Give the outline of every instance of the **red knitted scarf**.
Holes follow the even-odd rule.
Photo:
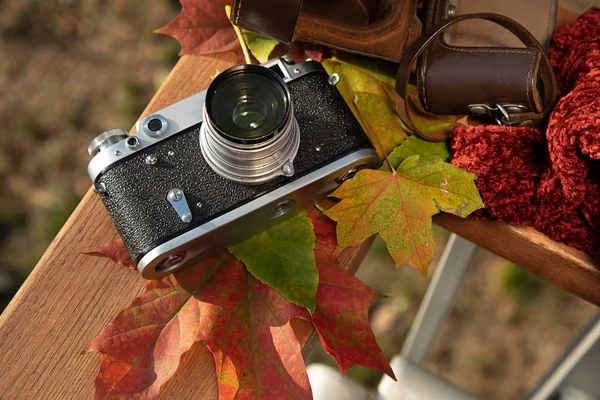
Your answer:
[[[452,135],[453,164],[477,175],[476,183],[485,205],[484,209],[473,214],[473,218],[498,220],[520,225],[532,226],[554,239],[592,254],[600,255],[600,10],[590,10],[580,17],[574,25],[565,27],[554,34],[549,53],[557,77],[561,98],[552,112],[545,133],[538,129],[501,126],[473,126],[455,129]]]

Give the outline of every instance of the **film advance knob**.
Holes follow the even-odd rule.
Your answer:
[[[125,130],[121,129],[111,129],[113,130],[106,131],[95,137],[90,144],[88,148],[88,152],[90,156],[95,156],[102,150],[127,138],[128,134]]]

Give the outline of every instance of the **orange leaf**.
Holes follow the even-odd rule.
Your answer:
[[[227,1],[219,0],[180,0],[182,7],[181,13],[167,25],[157,30],[156,32],[174,37],[180,42],[182,47],[180,55],[198,55],[216,53],[230,50],[241,49],[234,30],[225,12]]]
[[[86,254],[108,257],[115,262],[130,269],[137,270],[137,267],[131,259],[122,239],[121,238],[108,242],[102,245],[84,252]]]

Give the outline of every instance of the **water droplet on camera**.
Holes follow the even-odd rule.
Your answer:
[[[152,165],[156,164],[157,160],[156,156],[152,155],[148,155],[145,159],[146,164],[151,165]]]
[[[120,156],[122,154],[121,151],[117,150],[114,152],[115,156]]]

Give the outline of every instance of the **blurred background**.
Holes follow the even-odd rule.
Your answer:
[[[88,161],[87,146],[96,134],[115,127],[130,128],[178,59],[179,43],[173,39],[152,32],[173,19],[181,9],[177,0],[153,0],[150,6],[141,0],[0,0],[0,312],[4,309],[90,186],[86,171]],[[516,266],[480,249],[463,286],[454,309],[439,335],[427,367],[485,399],[514,399],[528,392],[596,311],[595,307],[548,284]],[[377,241],[357,274],[365,283],[389,297],[375,304],[371,313],[372,325],[381,346],[390,358],[399,351],[430,279],[409,267],[396,270],[381,241]],[[365,385],[375,386],[380,377],[379,373],[354,367],[349,374]],[[560,3],[581,13],[598,1],[572,1]],[[316,348],[308,360],[334,364],[333,360],[320,348]],[[438,254],[442,252],[449,233],[435,227]]]

